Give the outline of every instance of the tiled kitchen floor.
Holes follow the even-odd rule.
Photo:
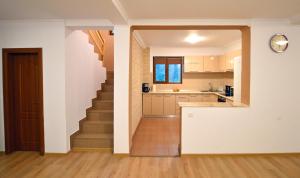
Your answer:
[[[178,149],[179,145],[179,127],[180,123],[178,118],[143,118],[137,130],[133,139],[131,154],[133,156],[179,156],[179,151]]]

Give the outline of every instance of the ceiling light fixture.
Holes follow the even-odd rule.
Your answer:
[[[189,43],[194,44],[201,41],[203,41],[207,38],[198,35],[196,34],[191,34],[185,38],[184,41]]]
[[[286,40],[281,40],[274,43],[277,43],[275,44],[282,46],[287,44],[289,42]]]

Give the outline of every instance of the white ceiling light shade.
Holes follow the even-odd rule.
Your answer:
[[[184,41],[192,44],[199,43],[197,42],[204,41],[206,38],[205,37],[197,35],[198,34],[191,34],[185,38]]]

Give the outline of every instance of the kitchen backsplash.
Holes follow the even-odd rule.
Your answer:
[[[199,91],[203,90],[207,90],[210,88],[209,83],[211,83],[213,87],[213,89],[220,89],[224,88],[225,85],[233,85],[233,73],[203,73],[195,74],[197,73],[193,73],[189,74],[183,74],[183,83],[181,84],[155,84],[156,86],[156,90],[169,90],[175,88],[183,89],[188,90],[195,90]],[[151,80],[150,85],[152,85],[152,81]]]

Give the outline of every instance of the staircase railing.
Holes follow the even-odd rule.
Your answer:
[[[87,31],[91,41],[94,45],[95,49],[98,53],[100,56],[101,61],[103,61],[104,53],[104,47],[105,41],[100,31],[96,30],[89,30]]]

